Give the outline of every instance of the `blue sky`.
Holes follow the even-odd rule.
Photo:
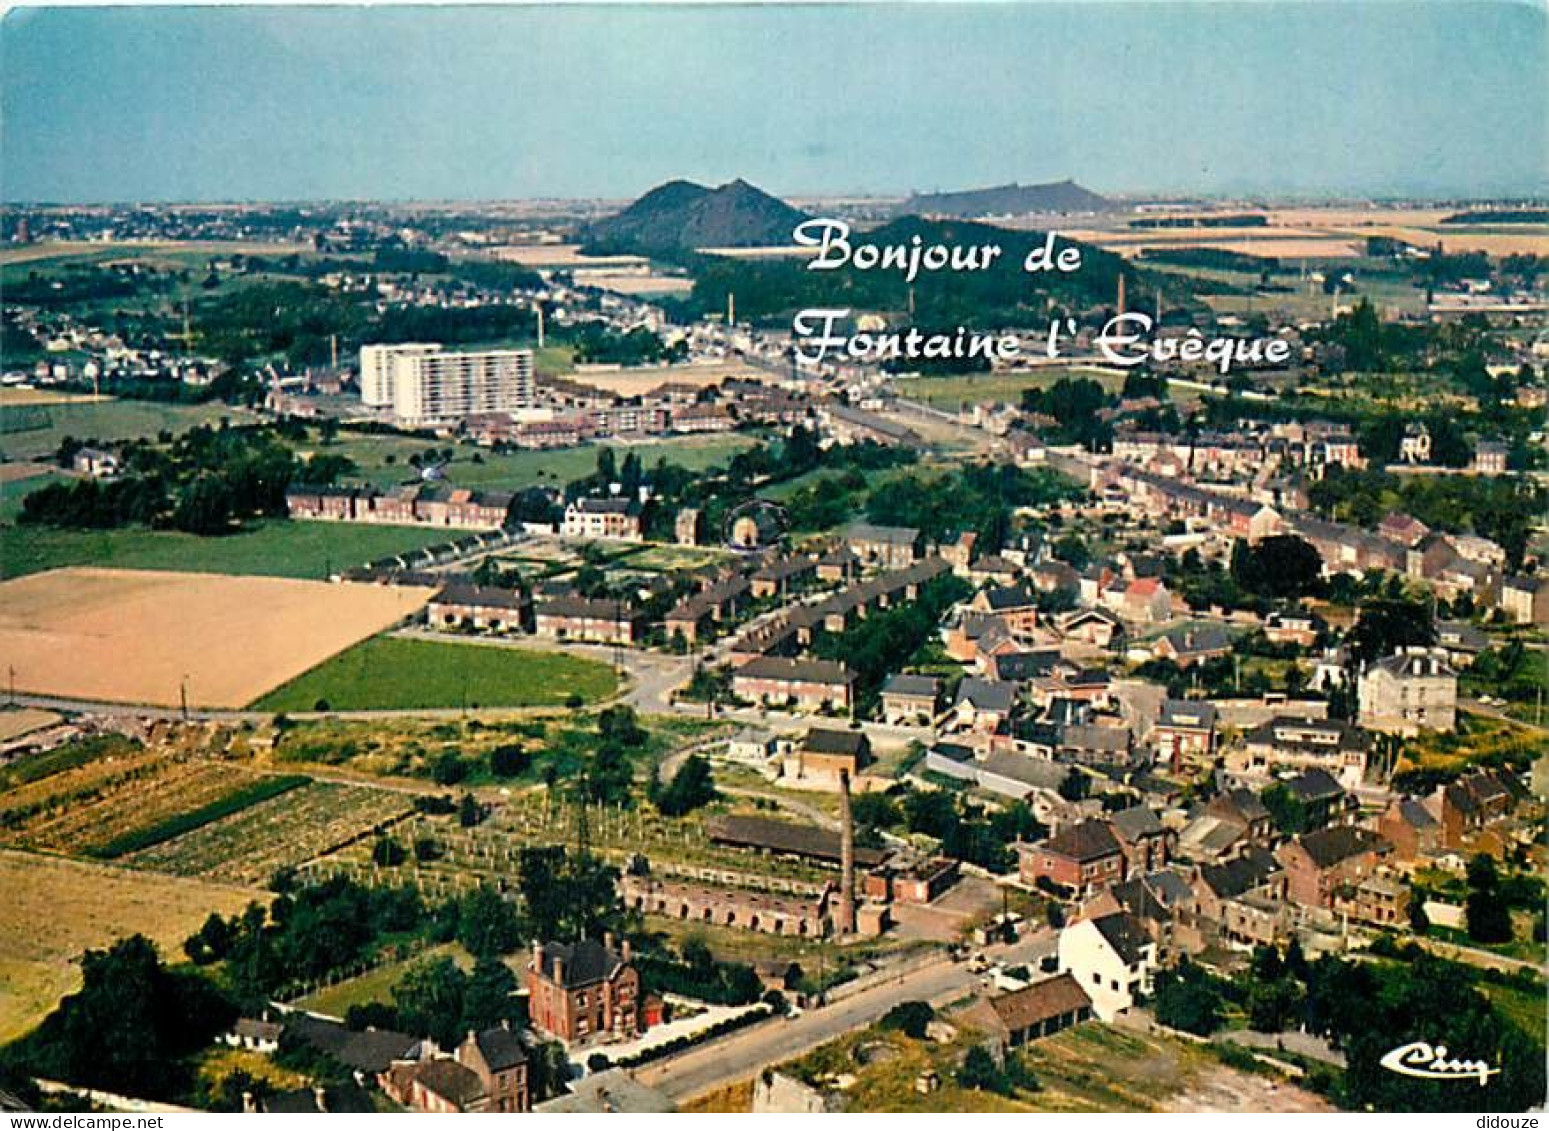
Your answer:
[[[1105,192],[1487,196],[1549,191],[1549,23],[1543,5],[1463,0],[1253,3],[1053,3],[680,7],[37,9],[11,12],[0,31],[0,192],[11,201],[628,197],[672,176],[717,183],[739,175],[778,193],[889,193],[1071,178]]]

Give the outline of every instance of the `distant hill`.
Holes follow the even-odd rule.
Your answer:
[[[990,188],[913,196],[901,206],[900,212],[964,218],[1050,213],[1085,213],[1106,211],[1113,207],[1112,202],[1069,179],[1061,182],[1036,185],[1011,184]]]
[[[806,214],[740,179],[713,189],[679,179],[654,188],[619,213],[587,226],[579,233],[583,251],[592,254],[636,254],[670,258],[698,248],[766,246],[791,243],[792,228],[807,218]]]

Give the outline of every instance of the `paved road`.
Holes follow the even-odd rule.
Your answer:
[[[876,1021],[895,1005],[907,1000],[927,1000],[941,1005],[959,997],[977,985],[977,977],[964,966],[943,957],[898,979],[856,994],[837,1003],[808,1011],[793,1019],[774,1020],[697,1047],[680,1055],[634,1070],[641,1081],[680,1101],[747,1079],[766,1066],[793,1059],[840,1036]]]
[[[888,981],[821,1008],[810,1009],[794,1019],[776,1019],[635,1070],[636,1077],[680,1101],[748,1079],[767,1066],[783,1063],[879,1019],[892,1007],[905,1001],[924,1000],[940,1008],[981,987],[981,974],[943,954]],[[1043,956],[1054,953],[1057,933],[1045,928],[1010,945],[985,948],[991,959],[1011,965],[1025,964],[1036,968]]]

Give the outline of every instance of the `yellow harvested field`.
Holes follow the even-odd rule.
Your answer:
[[[581,254],[578,244],[527,244],[502,246],[491,249],[490,255],[495,259],[531,267],[587,267],[624,269],[646,265],[649,261],[643,256],[629,255],[588,256]]]
[[[177,705],[184,682],[190,706],[239,708],[346,648],[389,627],[423,607],[434,591],[427,588],[339,584],[278,578],[71,567],[0,582],[0,662],[14,668],[16,689],[29,693],[92,701]]]
[[[0,851],[0,958],[0,1044],[31,1030],[62,998],[80,985],[78,959],[85,950],[104,948],[117,939],[140,932],[155,941],[165,958],[181,959],[181,944],[212,911],[234,915],[254,900],[265,901],[264,891],[158,875],[9,850]]]
[[[758,376],[758,371],[745,364],[718,362],[703,362],[636,368],[601,367],[594,369],[580,368],[566,375],[566,380],[626,396],[644,395],[668,383],[705,387],[716,385],[731,377]]]
[[[0,387],[0,408],[23,407],[27,406],[105,402],[114,399],[109,396],[66,392],[60,390],[44,389],[22,386]]]

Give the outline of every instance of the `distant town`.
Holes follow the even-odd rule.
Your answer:
[[[778,199],[741,180],[713,188],[676,180],[632,202],[10,206],[0,221],[0,366],[0,887],[0,1109],[249,1112],[1519,1110],[1543,1104],[1549,576],[1549,239],[1540,200],[1296,202],[1102,196],[1070,181],[893,198]],[[848,331],[1025,334],[1072,327],[1060,355],[804,360],[792,315],[816,305],[850,310]],[[810,270],[797,224],[835,215],[875,243],[995,238],[1007,256],[963,277]],[[1464,1083],[1388,1071],[1395,1047],[1422,1038],[1498,1070]],[[1097,345],[1104,325],[1142,311],[1164,348],[1119,367]],[[1229,373],[1186,341],[1258,338],[1277,347]],[[1040,246],[1080,249],[1080,270],[1028,276],[1022,256]]]

